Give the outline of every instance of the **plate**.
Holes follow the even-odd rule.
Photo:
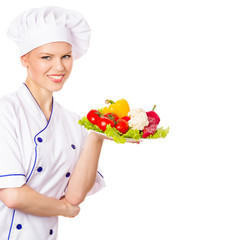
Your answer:
[[[133,143],[139,143],[143,141],[143,140],[147,140],[146,139],[141,138],[138,140],[137,140],[130,138],[125,138],[126,140],[126,142]],[[99,132],[98,132],[94,130],[90,130],[100,135],[105,136],[106,139],[113,140],[113,138],[111,137],[106,136],[106,134]]]

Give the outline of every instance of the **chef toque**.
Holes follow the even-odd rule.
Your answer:
[[[66,42],[72,44],[72,50],[73,58],[76,59],[80,57],[87,51],[89,44],[90,35],[91,31],[88,24],[85,20],[80,13],[62,8],[50,6],[49,7],[39,8],[35,8],[27,10],[14,19],[9,28],[7,33],[8,37],[14,41],[20,48],[20,55],[22,56],[34,49],[45,44],[53,42]]]

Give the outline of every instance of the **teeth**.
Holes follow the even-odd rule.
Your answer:
[[[50,77],[55,79],[58,80],[62,78],[64,76],[62,75],[60,76],[50,76]]]

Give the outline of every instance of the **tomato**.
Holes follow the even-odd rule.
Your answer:
[[[117,122],[117,124],[115,126],[116,129],[120,132],[124,134],[128,131],[129,127],[129,126],[126,120],[122,119],[119,119]]]
[[[104,114],[104,116],[114,121],[116,125],[116,121],[119,119],[118,116],[114,113],[108,113]]]
[[[97,124],[97,122],[98,122],[101,115],[101,113],[97,110],[94,109],[90,111],[89,112],[87,115],[87,119],[93,124]]]
[[[98,121],[97,125],[101,130],[105,131],[108,124],[110,124],[112,128],[113,126],[114,128],[115,123],[114,125],[114,121],[108,118],[103,116],[104,117],[100,117]]]
[[[130,119],[130,117],[128,116],[123,116],[125,117],[120,118],[128,122]]]

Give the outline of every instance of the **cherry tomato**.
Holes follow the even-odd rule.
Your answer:
[[[126,120],[122,119],[119,119],[117,122],[117,124],[115,126],[116,129],[120,132],[124,134],[128,131],[129,127],[129,126]]]
[[[128,122],[130,119],[130,117],[126,116],[122,117],[124,118],[120,118]]]
[[[114,127],[115,123],[114,125],[114,121],[106,117],[100,117],[98,122],[97,125],[101,130],[105,131],[108,124],[112,125],[110,126],[113,127]]]
[[[89,111],[89,113],[87,115],[87,119],[93,124],[97,124],[100,118],[101,114],[98,110],[92,109],[94,110]]]
[[[119,119],[117,115],[114,113],[108,113],[104,114],[104,116],[114,121],[115,125],[118,119]]]

